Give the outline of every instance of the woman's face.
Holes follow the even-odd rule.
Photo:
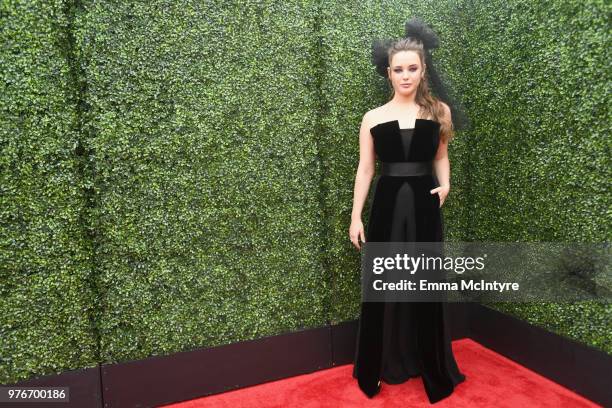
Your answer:
[[[389,77],[396,93],[403,94],[409,94],[415,92],[418,87],[424,73],[418,54],[413,51],[400,51],[392,57],[391,65],[388,69]]]

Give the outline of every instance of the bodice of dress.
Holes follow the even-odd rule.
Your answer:
[[[378,159],[383,162],[400,162],[433,161],[438,148],[439,140],[440,123],[429,119],[416,119],[414,128],[406,129],[400,129],[398,120],[387,121],[376,125],[370,129],[373,138],[375,151]]]

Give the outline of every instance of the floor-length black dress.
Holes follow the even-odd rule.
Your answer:
[[[442,302],[362,302],[358,330],[353,374],[364,393],[371,398],[380,391],[379,381],[383,380],[390,385],[404,382],[412,377],[421,375],[430,404],[439,401],[452,393],[455,386],[467,378],[458,369],[452,350],[448,324],[445,311],[446,304]],[[397,120],[380,123],[370,129],[377,157],[382,163],[382,172],[373,185],[373,193],[365,242],[434,242],[443,241],[443,224],[438,194],[431,194],[430,190],[439,185],[433,171],[433,162],[440,139],[440,122],[428,119],[416,119],[414,128],[401,129]]]

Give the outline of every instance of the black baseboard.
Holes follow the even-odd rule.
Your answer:
[[[70,403],[60,403],[63,408],[84,407],[103,408],[128,407],[152,407],[187,400],[316,371],[353,362],[357,324],[355,320],[332,325],[216,347],[183,352],[141,360],[102,365],[97,368],[73,371],[54,376],[48,376],[14,384],[20,386],[70,386]],[[612,373],[612,356],[479,304],[471,303],[448,303],[447,308],[452,339],[468,337],[536,372],[604,406],[612,406],[611,388],[608,384]],[[44,407],[54,407],[60,404],[45,403]],[[15,403],[14,407],[28,407],[22,403]]]
[[[106,408],[141,407],[151,407],[195,398],[312,372],[331,366],[330,326],[318,328],[215,347],[178,353],[135,361],[116,364],[102,365],[102,382],[104,386],[104,399]]]
[[[477,303],[469,303],[469,326],[470,336],[473,340],[567,388],[572,390],[588,399],[607,407],[612,407],[612,356],[597,349],[556,334],[509,315]]]

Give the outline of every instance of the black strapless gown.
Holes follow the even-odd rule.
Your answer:
[[[429,402],[433,403],[450,395],[457,384],[465,380],[466,376],[459,371],[452,351],[445,302],[362,302],[358,330],[353,374],[363,392],[371,398],[380,391],[379,379],[389,384],[403,383],[411,377],[422,376]],[[366,232],[366,242],[434,242],[443,241],[443,223],[438,194],[431,194],[430,190],[439,185],[433,173],[407,176],[381,175],[375,180],[368,224]],[[380,123],[371,129],[376,155],[381,162],[425,162],[432,165],[439,143],[440,123],[426,119],[417,119],[414,128],[401,129],[397,120]]]

